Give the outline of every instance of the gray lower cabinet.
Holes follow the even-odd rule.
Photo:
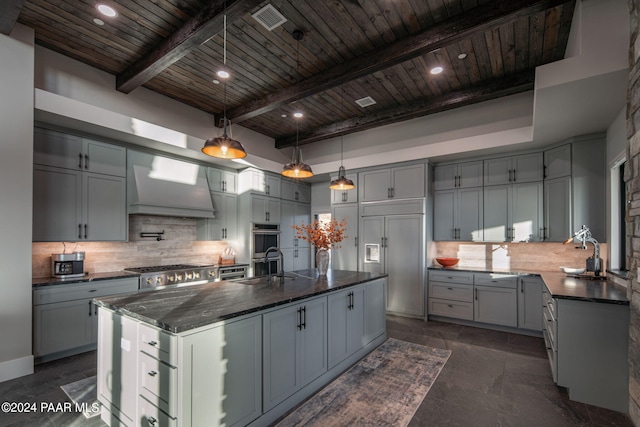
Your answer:
[[[428,314],[466,320],[473,320],[473,297],[474,293],[473,286],[474,275],[473,272],[429,270],[428,289]]]
[[[328,366],[331,368],[352,354],[364,345],[365,326],[364,287],[354,287],[343,291],[332,293],[328,296],[328,318],[330,334],[328,344]]]
[[[628,341],[629,305],[625,305],[558,298],[552,298],[545,288],[544,293],[543,311],[545,320],[544,336],[554,379],[558,385],[567,388],[570,399],[581,402],[627,413],[629,397],[628,370]]]
[[[518,328],[540,332],[543,328],[543,314],[540,308],[543,303],[542,296],[542,290],[544,286],[542,279],[538,276],[523,276],[518,278]]]
[[[518,279],[517,275],[507,275],[488,273],[474,273],[474,321],[479,322],[512,327],[517,327],[518,313],[516,288]]]
[[[98,297],[138,291],[138,279],[135,277],[130,279],[119,279],[63,285],[47,286],[33,289],[33,351],[37,362],[52,360],[89,350],[95,349],[97,341],[98,317],[98,309],[91,299]]]
[[[307,300],[300,304],[292,304],[263,315],[263,343],[264,347],[263,360],[264,377],[263,398],[263,411],[268,411],[312,381],[327,371],[327,297],[320,297]]]

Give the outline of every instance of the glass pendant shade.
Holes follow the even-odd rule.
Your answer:
[[[227,134],[227,125],[228,121],[225,117],[224,120],[223,135],[206,140],[204,147],[200,150],[206,155],[218,158],[227,159],[240,159],[245,157],[248,155],[240,142],[231,138]]]
[[[344,167],[340,165],[339,171],[339,175],[337,179],[331,181],[329,188],[333,190],[350,190],[355,188],[355,185],[352,180],[346,178],[346,172]]]
[[[295,147],[293,152],[292,161],[284,165],[284,166],[281,172],[281,175],[292,178],[306,178],[311,177],[314,175],[310,166],[306,164],[302,161],[302,155],[301,150],[297,147]]]

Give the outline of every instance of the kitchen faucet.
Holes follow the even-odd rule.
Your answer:
[[[565,245],[570,243],[576,238],[580,240],[582,244],[582,249],[586,251],[586,243],[589,242],[594,245],[594,252],[592,257],[586,259],[586,271],[593,271],[595,276],[599,276],[602,269],[602,261],[600,258],[600,252],[599,243],[596,239],[592,237],[590,230],[586,225],[582,225],[581,229],[579,231],[575,232],[573,236],[567,239],[564,243]]]
[[[274,251],[278,254],[279,264],[280,270],[276,273],[275,277],[279,277],[282,280],[284,280],[283,261],[283,253],[279,248],[275,246],[271,246],[266,250],[264,260],[263,262],[267,263],[268,269],[268,279],[270,284],[272,278],[271,265],[269,261],[269,256],[268,258],[269,253]]]

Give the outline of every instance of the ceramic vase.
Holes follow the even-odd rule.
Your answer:
[[[319,248],[316,253],[316,264],[318,271],[319,276],[325,276],[327,273],[329,267],[330,255],[329,251],[325,249]]]

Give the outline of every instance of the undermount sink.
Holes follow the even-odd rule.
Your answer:
[[[248,285],[269,285],[269,276],[258,276],[260,277],[246,278],[234,280],[238,283]],[[271,279],[271,283],[276,283],[284,279],[293,279],[296,277],[284,274],[284,277],[274,275]]]

